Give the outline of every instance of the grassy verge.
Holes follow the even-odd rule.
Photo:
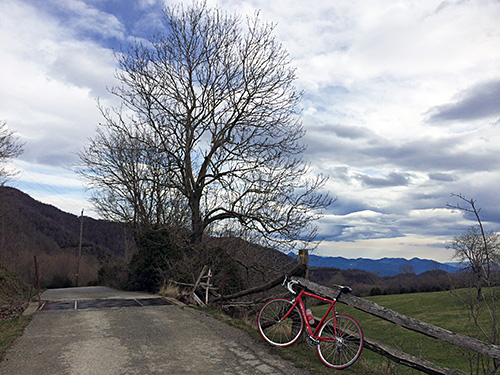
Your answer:
[[[301,340],[290,347],[282,348],[274,347],[264,342],[258,330],[255,318],[239,319],[235,319],[223,314],[218,311],[210,309],[203,309],[211,314],[216,318],[230,325],[245,331],[255,340],[263,342],[267,347],[270,353],[276,354],[283,358],[292,362],[297,367],[309,370],[312,374],[325,375],[330,375],[336,371],[329,368],[322,364],[317,354],[316,349],[309,346],[305,341]],[[349,368],[342,370],[342,374],[355,375],[388,375],[386,363],[378,365],[365,361],[364,357],[365,350],[358,361]]]
[[[468,359],[472,352],[465,350],[453,345],[402,328],[381,319],[359,311],[340,303],[336,305],[339,313],[350,315],[359,322],[366,336],[425,359],[437,365],[470,373],[470,367]],[[414,318],[457,333],[472,336],[473,328],[464,307],[451,292],[436,292],[434,293],[419,293],[411,294],[368,297],[375,303]],[[391,374],[404,375],[422,373],[404,366],[396,364],[382,356],[364,349],[360,358],[353,366],[342,371],[343,374],[360,374],[383,375]],[[332,370],[323,365],[320,361],[315,350],[302,341],[286,348],[276,348],[269,345],[269,351],[291,361],[299,368],[305,368],[315,374],[332,374]],[[214,311],[210,311],[213,315],[229,324],[246,331],[253,339],[263,341],[257,329],[255,319],[233,319]],[[313,308],[314,316],[322,316],[326,309],[323,305]],[[486,309],[482,319],[486,326],[491,318]],[[495,288],[494,292],[500,295],[500,288]],[[465,294],[466,290],[458,292]]]
[[[27,302],[30,297],[30,290],[28,286],[24,284],[18,276],[0,264],[0,361],[2,360],[6,352],[14,340],[21,335],[29,321],[29,317],[21,316],[27,305]]]
[[[0,320],[0,361],[2,361],[8,349],[15,339],[21,335],[24,329],[29,322],[30,318],[26,316],[17,317],[5,320]]]

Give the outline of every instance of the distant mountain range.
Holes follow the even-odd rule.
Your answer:
[[[427,271],[442,270],[451,273],[457,272],[461,269],[459,265],[450,263],[444,264],[436,261],[416,258],[409,260],[402,258],[384,258],[375,260],[364,258],[350,259],[342,257],[326,257],[315,255],[309,255],[309,267],[328,267],[337,268],[342,270],[355,269],[371,272],[379,276],[394,276],[403,273],[411,273],[420,274]]]

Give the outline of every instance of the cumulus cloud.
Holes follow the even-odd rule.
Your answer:
[[[301,106],[307,151],[304,157],[314,169],[330,176],[327,187],[338,199],[320,222],[320,234],[326,241],[319,247],[325,254],[350,256],[433,255],[436,246],[474,222],[473,218],[445,207],[453,192],[477,199],[487,226],[499,229],[498,175],[500,171],[500,156],[498,152],[500,115],[500,80],[497,75],[500,58],[498,24],[500,4],[494,1],[397,2],[349,0],[306,2],[282,0],[208,0],[208,6],[217,5],[231,14],[252,15],[260,9],[260,18],[277,24],[274,34],[288,51],[297,70],[296,86],[305,93]],[[162,5],[176,5],[178,1],[148,0],[131,1],[57,0],[6,0],[0,3],[0,37],[2,41],[2,69],[0,73],[0,115],[27,143],[20,164],[30,173],[28,165],[47,171],[31,174],[49,184],[49,176],[64,168],[64,179],[52,178],[55,182],[74,192],[78,188],[69,186],[66,166],[76,162],[75,153],[93,133],[95,125],[102,120],[95,103],[96,96],[108,104],[110,100],[106,88],[115,85],[113,77],[116,64],[113,54],[135,39],[145,39],[162,28]]]
[[[66,22],[71,25],[71,30],[77,35],[81,36],[109,38],[124,39],[125,31],[125,27],[115,15],[100,10],[91,4],[87,4],[84,0],[49,0],[47,3],[51,10]]]
[[[0,105],[0,112],[26,143],[25,151],[21,159],[47,165],[69,166],[75,162],[78,149],[84,145],[100,119],[96,104],[96,97],[106,95],[106,84],[112,84],[115,62],[111,51],[88,39],[78,39],[78,33],[72,24],[67,24],[55,16],[46,8],[38,9],[28,3],[6,1],[0,7],[2,20],[0,28],[0,37],[5,41],[3,51],[3,68],[0,74],[1,81],[0,90],[3,99]],[[108,28],[104,21],[113,17],[99,17],[81,2],[47,2],[48,7],[57,5],[64,11],[82,12],[84,19],[96,17],[102,28]],[[11,33],[12,29],[22,31],[18,33]]]
[[[429,173],[429,179],[432,180],[444,182],[452,182],[456,180],[456,177],[448,173],[445,173],[438,172],[434,173]]]

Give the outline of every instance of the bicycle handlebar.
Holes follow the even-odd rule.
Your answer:
[[[300,287],[304,289],[308,289],[297,280],[293,280],[290,276],[286,275],[285,276],[284,280],[282,284],[284,286],[294,295],[298,294],[293,288],[294,285],[298,285]],[[350,287],[346,286],[339,285],[335,285],[339,290],[337,297],[338,298],[339,297],[341,293],[349,293],[353,290]]]
[[[282,284],[284,286],[294,295],[298,294],[293,288],[294,285],[297,285],[305,289],[306,287],[301,284],[300,281],[296,280],[293,280],[290,276],[286,275],[285,274],[285,278]]]

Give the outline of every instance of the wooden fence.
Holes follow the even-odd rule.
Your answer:
[[[342,293],[337,301],[343,303],[361,311],[365,312],[405,328],[433,338],[447,342],[465,349],[474,351],[496,360],[500,360],[500,347],[470,337],[455,333],[401,314],[397,312],[378,305],[368,300],[349,294]],[[444,368],[425,360],[365,336],[365,348],[386,357],[395,362],[431,375],[460,375],[465,373],[460,370]],[[284,275],[261,286],[233,294],[216,298],[215,302],[220,303],[224,300],[231,300],[270,289],[282,283]],[[338,294],[338,290],[317,284],[301,277],[296,277],[301,283],[318,294],[331,298],[333,296]],[[305,266],[301,263],[287,274],[291,276],[303,274]]]
[[[500,359],[500,347],[495,345],[489,344],[470,337],[454,333],[449,331],[401,314],[387,308],[378,305],[368,300],[349,294],[341,294],[337,301],[359,310],[370,314],[405,328],[425,335],[437,339],[442,340],[465,349],[469,349],[497,360]],[[443,375],[450,375],[465,374],[461,371],[440,367],[430,362],[366,337],[365,338],[365,348],[382,355],[396,362],[418,370],[428,374]],[[303,278],[298,278],[304,285],[321,295],[330,296],[337,295],[338,290],[326,287],[312,282]]]
[[[500,346],[489,344],[476,339],[449,331],[404,315],[376,304],[368,300],[349,294],[344,293],[339,296],[338,301],[366,313],[370,314],[407,329],[466,349],[471,350],[498,361],[500,360]],[[365,336],[364,341],[364,347],[395,362],[431,375],[460,375],[465,374],[463,371],[441,367],[421,358],[417,357]],[[218,304],[257,293],[267,291],[281,284],[284,278],[284,274],[263,285],[229,295],[218,295],[210,302]],[[338,289],[328,287],[314,283],[302,277],[296,277],[303,285],[320,295],[330,298],[338,294]],[[304,275],[304,271],[308,266],[302,262],[287,273],[289,276]],[[191,293],[194,294],[206,270],[205,266]],[[205,298],[208,303],[208,291]],[[197,303],[202,304],[198,297]]]

